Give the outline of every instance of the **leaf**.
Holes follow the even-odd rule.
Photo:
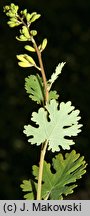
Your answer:
[[[24,67],[24,68],[28,67],[32,67],[34,65],[30,64],[27,60],[27,62],[18,62],[18,64],[20,67]]]
[[[46,48],[47,44],[47,39],[46,37],[43,41],[41,47],[42,45],[42,50],[44,50]]]
[[[26,17],[27,15],[27,9],[24,9],[24,10],[20,12],[20,13]]]
[[[30,200],[34,200],[35,199],[36,187],[37,187],[35,182],[34,182],[31,180],[23,180],[22,184],[19,186],[21,187],[23,192],[30,192],[24,195],[24,197],[25,199]]]
[[[16,39],[20,41],[30,41],[30,37],[32,36],[30,36],[28,28],[26,26],[22,26],[22,29],[20,31],[20,36],[18,38],[16,35]]]
[[[4,6],[4,12],[5,12],[7,16],[12,17],[16,17],[19,7],[16,5],[12,3],[9,5]]]
[[[42,94],[44,94],[43,90],[43,86],[41,77],[38,75],[34,76],[36,75],[31,75],[26,78],[25,79],[25,88],[27,92],[28,93],[30,98],[34,101],[35,101],[39,104],[41,104],[41,102],[43,102],[44,95]]]
[[[77,136],[77,135],[81,130],[82,124],[78,124],[78,120],[79,121],[81,117],[79,115],[80,111],[78,110],[74,110],[75,107],[71,105],[71,103],[69,100],[67,103],[61,102],[58,108],[58,103],[53,99],[44,107],[48,110],[47,111],[43,108],[38,109],[38,113],[33,111],[31,120],[36,123],[35,127],[34,127],[30,125],[24,126],[24,130],[23,132],[27,135],[25,136],[29,136],[28,142],[29,142],[32,144],[40,145],[42,143],[46,140],[48,141],[48,150],[52,150],[52,152],[59,151],[60,151],[59,145],[60,146],[64,149],[70,149],[70,145],[73,145],[75,142],[71,139],[70,138],[72,136]],[[49,117],[49,121],[48,119]]]
[[[62,154],[58,154],[54,159],[53,157],[53,162],[52,164],[55,171],[55,173],[53,174],[49,163],[44,162],[43,177],[42,191],[42,198],[44,199],[49,198],[50,200],[54,200],[63,199],[63,195],[67,196],[69,194],[73,193],[73,189],[78,186],[77,185],[71,183],[75,183],[78,178],[79,180],[82,176],[82,175],[86,173],[86,171],[85,169],[87,165],[85,161],[83,155],[81,158],[79,153],[77,155],[75,150],[72,150],[71,153],[66,153],[65,155],[65,159],[64,159]],[[38,177],[38,168],[37,166],[33,166],[33,175],[36,176],[36,180]]]
[[[35,52],[35,49],[32,47],[28,45],[24,45],[26,46],[24,48],[29,51],[34,52]]]
[[[45,94],[43,84],[42,78],[37,74],[38,75],[31,75],[26,78],[25,79],[25,87],[26,91],[29,95],[29,96],[32,100],[37,102],[37,104],[40,104],[44,102]],[[49,100],[54,99],[58,99],[58,95],[56,91],[50,91],[49,96]]]
[[[31,30],[30,33],[32,36],[36,36],[37,35],[37,31],[35,30]]]
[[[47,45],[47,38],[46,38],[44,39],[43,40],[42,44],[39,45],[38,48],[41,53],[46,47]]]
[[[22,61],[17,63],[19,64],[18,65],[22,67],[31,67],[35,65],[35,62],[32,57],[31,57],[26,54],[21,54],[16,56],[18,60]]]
[[[31,56],[25,54],[24,57],[25,55],[25,59],[33,65],[35,65],[35,62]]]
[[[21,34],[23,34],[27,39],[30,38],[30,36],[28,28],[25,26],[23,26],[21,32],[20,30]]]
[[[37,14],[33,14],[32,18],[30,20],[31,23],[35,21],[39,18],[40,18],[41,15],[36,13]]]
[[[55,91],[50,91],[49,96],[49,101],[53,99],[56,99],[57,100],[59,96],[57,93],[57,91],[53,90]]]
[[[28,40],[24,35],[20,35],[18,38],[16,35],[16,39],[19,41],[28,41]]]
[[[50,164],[44,161],[43,176],[43,178],[41,198],[42,199],[47,200],[45,199],[54,200],[58,200],[63,199],[63,196],[66,196],[74,192],[73,189],[77,187],[77,184],[72,184],[76,182],[76,180],[81,178],[83,174],[87,173],[86,172],[86,169],[85,169],[87,165],[85,160],[83,156],[80,157],[80,155],[78,152],[77,155],[75,150],[73,150],[69,153],[66,153],[65,156],[65,160],[62,154],[58,154],[52,161],[52,164]],[[23,198],[31,200],[32,199],[35,197],[35,191],[37,188],[37,184],[36,182],[32,182],[33,184],[30,183],[30,180],[24,180],[20,187],[21,187],[24,192],[29,192],[23,196],[25,197]],[[34,175],[36,180],[38,179],[38,175],[39,169],[40,168],[35,165],[33,167],[33,175]],[[54,172],[55,173],[52,173],[51,166],[53,166]],[[33,186],[34,183],[34,187]]]
[[[26,16],[27,23],[28,22],[30,22],[31,14],[27,13]]]
[[[62,69],[65,64],[65,62],[62,62],[61,64],[60,62],[56,68],[55,73],[52,74],[50,79],[48,80],[49,88],[48,87],[49,91],[52,85],[61,73]]]

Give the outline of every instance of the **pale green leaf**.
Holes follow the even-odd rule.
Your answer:
[[[35,52],[35,49],[29,45],[25,45],[25,47],[24,48],[29,51],[34,52]]]
[[[55,70],[55,73],[52,74],[50,79],[48,81],[48,85],[49,85],[48,89],[50,90],[50,89],[52,85],[56,80],[61,73],[62,69],[65,64],[65,62],[61,62],[63,63],[59,63]]]
[[[21,32],[20,30],[21,34],[23,34],[26,38],[30,38],[30,36],[28,28],[25,26],[23,26]]]
[[[31,57],[26,54],[21,54],[16,56],[18,60],[22,61],[17,63],[19,64],[18,65],[22,67],[31,67],[35,65],[35,63],[32,57]]]
[[[35,62],[32,57],[26,54],[24,56],[25,58],[30,64],[35,65]]]
[[[7,16],[11,17],[15,17],[17,14],[19,7],[16,5],[12,3],[9,5],[4,6],[4,12],[5,12]]]
[[[31,14],[31,18],[30,18],[31,20],[33,16],[37,14],[37,12],[32,12]]]
[[[80,158],[80,154],[76,154],[75,150],[74,150],[70,153],[65,154],[65,160],[62,155],[63,154],[58,154],[54,159],[53,157],[53,162],[52,164],[55,171],[55,173],[52,173],[51,169],[51,165],[48,163],[44,162],[43,176],[42,191],[42,199],[46,199],[55,200],[63,199],[63,196],[67,196],[69,194],[73,193],[73,189],[78,186],[76,185],[78,184],[72,184],[76,182],[76,180],[81,178],[84,173],[85,175],[86,171],[85,169],[87,165],[85,161],[83,156],[81,157]],[[33,166],[33,175],[37,177],[35,178],[38,179],[38,168],[37,166]]]
[[[40,18],[41,15],[36,13],[37,14],[33,14],[32,18],[30,20],[31,23],[35,21]]]
[[[42,43],[41,46],[41,51],[42,51],[46,48],[47,44],[47,39],[45,38]]]
[[[20,12],[20,13],[26,17],[27,13],[27,9],[24,9],[24,10]]]
[[[16,26],[17,25],[13,22],[12,21],[8,21],[7,24],[10,25],[8,26],[12,28]]]
[[[24,67],[24,68],[28,67],[32,67],[34,65],[30,64],[27,60],[27,62],[18,62],[18,64],[20,67]]]
[[[28,22],[30,22],[31,14],[27,13],[26,16],[27,23]]]
[[[17,37],[15,38],[19,41],[28,41],[28,40],[24,35],[20,35],[20,37],[15,36]]]
[[[17,59],[24,62],[28,62],[27,61],[24,57],[24,54],[19,54],[21,55],[16,55]]]
[[[70,149],[70,145],[73,145],[75,142],[70,138],[73,136],[77,136],[77,135],[81,130],[82,124],[79,124],[78,121],[79,121],[81,117],[79,115],[80,111],[78,110],[74,110],[75,108],[76,107],[72,106],[70,101],[66,102],[68,103],[61,102],[60,105],[58,104],[56,100],[52,99],[45,107],[47,110],[47,112],[44,108],[40,108],[38,111],[38,113],[33,111],[31,120],[36,123],[36,127],[34,127],[30,125],[24,126],[24,132],[29,138],[28,142],[29,142],[32,144],[40,145],[42,143],[46,140],[48,141],[48,150],[52,150],[52,152],[59,151],[60,151],[60,146],[64,149]],[[47,116],[48,113],[48,118]],[[49,121],[48,119],[49,117]]]
[[[39,45],[38,48],[40,51],[41,52],[46,48],[47,44],[47,39],[45,38],[42,43],[42,44]]]
[[[37,35],[37,31],[35,30],[31,30],[30,33],[32,36],[36,36]]]

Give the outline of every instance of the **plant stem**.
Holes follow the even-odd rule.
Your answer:
[[[41,195],[42,181],[43,171],[44,159],[45,155],[48,142],[49,141],[46,141],[42,144],[40,156],[39,169],[38,181],[37,196],[37,200],[41,200]],[[32,36],[31,35],[31,40],[35,49],[37,54],[40,67],[41,71],[40,69],[42,77],[45,91],[45,99],[44,103],[46,104],[48,102],[49,92],[47,86],[47,81],[45,73],[43,64],[42,60],[41,53],[39,50],[37,45],[36,42]],[[27,25],[19,15],[18,17],[24,26],[26,26],[29,32],[29,27]]]
[[[48,142],[49,141],[45,141],[44,145],[43,143],[42,145],[40,157],[39,168],[38,182],[37,195],[37,200],[41,200],[41,194],[42,182],[43,168],[44,163],[44,159],[45,155]]]
[[[43,171],[44,159],[45,155],[48,142],[49,141],[46,141],[42,144],[40,156],[39,169],[38,181],[37,196],[37,200],[41,200],[41,195],[42,181]],[[47,81],[45,73],[43,64],[42,60],[41,53],[39,50],[37,45],[36,42],[32,36],[31,35],[31,40],[35,49],[37,54],[40,67],[41,71],[40,69],[42,77],[45,91],[45,99],[44,103],[45,105],[48,101],[49,93],[47,86]],[[29,32],[29,26],[27,26],[27,25],[19,15],[18,17],[20,21],[21,21],[23,25],[27,27],[27,28]]]
[[[49,95],[47,86],[47,82],[45,73],[43,64],[42,60],[41,53],[39,50],[35,41],[33,37],[32,40],[32,41],[37,54],[40,66],[41,70],[42,77],[44,85],[45,93],[45,105],[47,101],[48,103],[48,97]]]
[[[39,169],[38,181],[37,194],[37,200],[41,200],[41,195],[42,181],[43,171],[44,159],[45,155],[48,142],[49,141],[46,141],[42,144],[40,156]],[[42,77],[45,91],[45,105],[48,101],[48,99],[49,93],[47,87],[47,82],[45,73],[43,64],[42,60],[41,53],[39,50],[37,45],[34,39],[35,38],[32,38],[32,42],[36,51],[38,57],[39,63],[41,70]]]

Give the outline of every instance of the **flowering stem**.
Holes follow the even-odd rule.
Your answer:
[[[42,144],[41,149],[40,157],[39,168],[38,182],[37,193],[37,200],[41,200],[41,192],[42,184],[43,168],[45,155],[48,142],[46,141]],[[49,93],[47,87],[47,82],[45,73],[43,64],[42,60],[41,53],[39,50],[37,45],[34,39],[35,38],[32,38],[32,42],[37,54],[38,58],[41,71],[43,81],[45,92],[45,105],[48,101],[48,99]]]

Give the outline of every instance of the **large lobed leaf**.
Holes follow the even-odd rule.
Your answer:
[[[70,145],[73,145],[74,143],[75,142],[71,139],[69,138],[72,136],[76,136],[81,130],[81,124],[78,124],[79,119],[81,118],[79,115],[80,111],[78,110],[74,110],[75,107],[71,105],[71,103],[69,100],[67,103],[61,102],[59,106],[56,100],[51,100],[46,106],[46,111],[44,108],[40,108],[38,111],[38,113],[33,111],[31,120],[36,123],[35,127],[34,127],[30,125],[24,126],[24,132],[29,138],[28,142],[32,143],[30,144],[35,144],[39,145],[45,141],[46,139],[48,142],[48,150],[52,150],[52,152],[58,151],[60,150],[59,146],[60,146],[64,149],[70,149]],[[48,119],[49,117],[49,121]]]
[[[86,171],[85,169],[87,164],[86,163],[83,156],[81,157],[80,158],[80,154],[75,154],[77,153],[73,150],[70,154],[66,152],[65,159],[63,158],[62,154],[58,154],[53,160],[53,167],[55,170],[55,174],[52,174],[50,167],[50,164],[48,164],[45,162],[44,166],[43,179],[44,183],[42,186],[42,196],[44,199],[48,197],[52,200],[52,199],[54,200],[63,199],[63,195],[67,196],[69,194],[73,193],[73,189],[78,186],[75,184],[71,184],[77,181],[76,180],[81,178],[84,173],[85,175]]]
[[[73,189],[78,186],[76,185],[78,184],[72,184],[76,182],[76,180],[81,178],[84,173],[85,175],[86,170],[85,169],[87,165],[85,161],[83,155],[81,158],[79,153],[77,155],[74,149],[71,153],[66,153],[65,156],[65,160],[62,155],[63,154],[58,154],[54,159],[53,157],[53,162],[52,164],[55,171],[55,173],[52,173],[51,169],[51,165],[48,163],[44,162],[43,177],[42,190],[42,194],[41,199],[49,199],[54,200],[63,199],[63,196],[67,196],[69,194],[73,193]],[[29,192],[24,195],[25,200],[26,199],[32,199],[35,197],[32,185],[31,185],[30,181],[26,180],[25,182],[24,180],[22,185],[21,183],[21,188],[22,188],[24,192]],[[37,181],[38,178],[38,172],[39,168],[38,167],[34,165],[33,168],[33,174],[35,177]],[[35,184],[36,189],[37,187],[37,183],[32,182]]]

